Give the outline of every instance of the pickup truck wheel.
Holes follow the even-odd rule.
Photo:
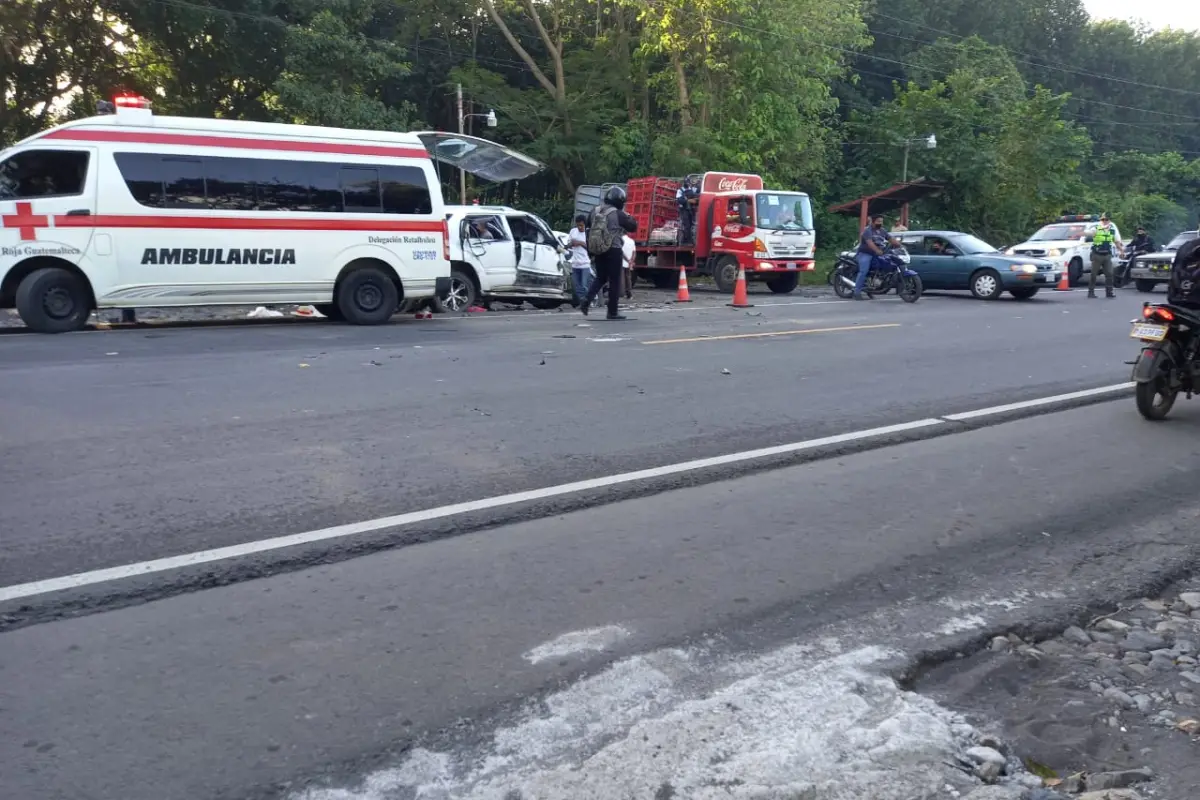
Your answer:
[[[718,290],[724,293],[732,293],[736,285],[738,272],[738,263],[735,256],[722,256],[713,267],[713,278]]]
[[[15,296],[15,305],[23,322],[32,330],[43,333],[58,333],[76,331],[84,328],[90,315],[92,303],[88,285],[84,279],[74,273],[62,268],[51,267],[36,270],[25,277],[18,286]]]
[[[459,268],[454,268],[451,272],[451,283],[450,290],[446,298],[438,302],[440,310],[462,312],[478,304],[479,292],[472,275]]]
[[[1156,286],[1156,281],[1145,279],[1139,279],[1135,281],[1135,286],[1138,292],[1149,293],[1153,292]]]
[[[372,266],[362,266],[347,274],[341,281],[337,289],[336,303],[345,321],[355,325],[374,325],[386,323],[397,310],[399,305],[399,291],[391,276],[385,270]]]
[[[1081,280],[1083,269],[1083,264],[1082,259],[1076,257],[1069,263],[1068,268],[1069,286],[1077,285]]]

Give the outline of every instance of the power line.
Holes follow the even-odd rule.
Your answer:
[[[1072,67],[1061,61],[1054,61],[1043,63],[1033,60],[1035,56],[1015,50],[1003,44],[992,44],[1002,49],[1016,61],[1032,66],[1084,77],[1089,77],[1121,83],[1134,86],[1200,97],[1200,91],[1182,89],[1147,83],[1105,74],[1092,72]],[[905,24],[961,40],[969,39],[970,35],[959,34],[922,24],[915,21],[874,11],[871,16]],[[898,34],[883,33],[883,35],[894,36],[901,38]]]

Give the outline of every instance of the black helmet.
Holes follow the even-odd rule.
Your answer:
[[[622,210],[626,202],[627,196],[626,191],[619,186],[612,186],[606,192],[604,196],[604,203],[612,207]]]

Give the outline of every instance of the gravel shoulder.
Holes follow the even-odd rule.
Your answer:
[[[914,688],[948,708],[961,713],[1009,743],[1018,760],[1029,759],[1048,768],[1049,785],[1064,796],[1108,789],[1126,790],[1124,797],[1140,796],[1182,800],[1200,795],[1200,670],[1196,669],[1200,631],[1200,580],[1190,578],[1155,598],[1139,598],[1122,604],[1116,611],[1067,628],[1059,637],[1027,642],[1016,636],[997,637],[988,648],[968,658],[946,662],[924,675]]]

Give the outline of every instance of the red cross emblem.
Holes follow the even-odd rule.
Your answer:
[[[36,240],[36,229],[49,227],[49,217],[45,215],[34,215],[32,209],[32,204],[27,202],[17,202],[16,207],[16,214],[0,216],[0,227],[9,228],[18,228],[21,241],[31,241]]]

